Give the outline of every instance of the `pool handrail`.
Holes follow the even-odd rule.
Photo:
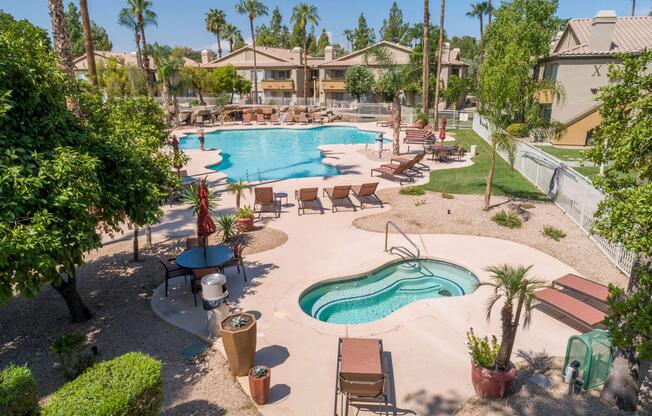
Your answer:
[[[408,237],[395,223],[391,221],[387,221],[386,225],[385,238],[385,252],[389,251],[391,252],[393,248],[399,249],[408,253],[412,258],[416,259],[420,258],[420,251],[419,247],[415,244],[413,240]],[[396,246],[391,247],[388,251],[388,239],[389,227],[391,225],[399,233],[413,246],[416,251],[416,254],[411,252],[410,250],[404,247],[400,246],[396,247]]]

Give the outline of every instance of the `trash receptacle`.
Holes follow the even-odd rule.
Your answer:
[[[564,370],[571,363],[575,361],[577,366],[576,379],[581,386],[581,390],[587,390],[599,386],[603,384],[609,372],[613,357],[613,349],[611,345],[611,341],[607,332],[603,330],[596,329],[584,334],[571,336],[568,341],[564,365]]]
[[[469,152],[471,156],[475,156],[477,153],[477,145],[472,145],[470,146],[470,150]]]
[[[219,337],[219,326],[221,321],[229,315],[229,311],[226,302],[228,298],[228,290],[226,284],[226,276],[219,273],[214,273],[204,276],[201,281],[202,287],[202,301],[203,307],[207,312],[208,317],[207,322],[208,328],[208,332],[211,337]]]

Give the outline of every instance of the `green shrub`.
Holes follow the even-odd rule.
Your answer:
[[[429,124],[428,116],[429,115],[420,108],[417,108],[416,115],[416,120],[414,121],[420,121],[424,124],[422,125],[425,126]]]
[[[234,214],[236,218],[249,218],[254,217],[255,213],[253,209],[252,209],[250,205],[246,205],[245,207],[241,208],[238,209]]]
[[[37,385],[30,369],[26,366],[18,366],[11,364],[0,372],[0,414],[4,416],[17,416],[36,415],[38,411]]]
[[[218,219],[216,223],[216,227],[219,234],[221,234],[223,242],[229,242],[237,235],[239,231],[237,227],[236,217],[232,215],[221,215]]]
[[[454,199],[454,195],[447,192],[442,192],[441,194],[442,198],[447,199]]]
[[[522,221],[519,215],[512,211],[501,210],[494,215],[491,219],[498,224],[505,227],[512,228],[520,228],[522,224]]]
[[[63,335],[55,340],[51,347],[56,356],[62,372],[64,376],[67,380],[72,380],[78,376],[95,363],[95,358],[93,354],[89,352],[86,343],[87,339],[86,335],[78,331],[74,331]]]
[[[49,402],[42,410],[42,416],[108,416],[112,415],[133,416],[148,416],[159,415],[163,399],[162,370],[162,363],[147,355],[136,352],[131,352],[111,360],[100,362],[82,374],[76,379],[66,384],[53,394]]]
[[[553,226],[547,225],[543,227],[542,233],[543,235],[556,241],[560,241],[562,238],[566,237],[566,233],[562,230]]]
[[[486,336],[482,337],[476,336],[472,327],[467,332],[467,342],[466,342],[469,354],[474,362],[487,369],[493,369],[495,366],[495,360],[498,354],[500,347],[496,337],[494,336],[490,339]]]
[[[506,129],[509,134],[515,137],[520,138],[524,138],[528,136],[529,134],[529,129],[527,125],[523,123],[513,123],[509,125],[508,125]]]
[[[402,195],[423,195],[425,194],[425,190],[421,187],[417,186],[408,186],[410,187],[401,188],[399,192]]]
[[[519,206],[520,208],[528,210],[528,209],[532,209],[536,207],[533,203],[526,202],[519,204]]]

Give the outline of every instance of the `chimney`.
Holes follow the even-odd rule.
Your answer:
[[[303,58],[302,49],[301,47],[294,47],[291,52],[292,59],[293,59],[296,65],[303,65],[302,58]]]
[[[325,47],[324,52],[325,56],[324,57],[325,62],[327,62],[332,60],[335,58],[334,54],[334,50],[333,46],[329,46],[331,45]]]
[[[451,46],[449,42],[444,42],[443,45],[442,60],[445,62],[450,62],[450,48]]]
[[[213,59],[212,52],[209,50],[205,49],[201,51],[201,62],[202,64],[206,64],[212,61]]]
[[[611,10],[601,10],[593,17],[589,38],[589,48],[593,51],[610,51],[615,27],[617,20],[617,15],[615,11]]]

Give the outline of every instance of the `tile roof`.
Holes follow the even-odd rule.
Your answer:
[[[602,55],[612,55],[616,53],[629,52],[635,53],[640,52],[647,48],[652,48],[652,16],[632,16],[628,17],[618,17],[615,26],[612,38],[611,50],[590,50],[589,41],[593,19],[589,18],[573,19],[569,21],[565,32],[572,31],[577,38],[579,44],[574,47],[553,52],[551,56],[579,56]],[[553,47],[553,51],[557,48],[557,43]]]

